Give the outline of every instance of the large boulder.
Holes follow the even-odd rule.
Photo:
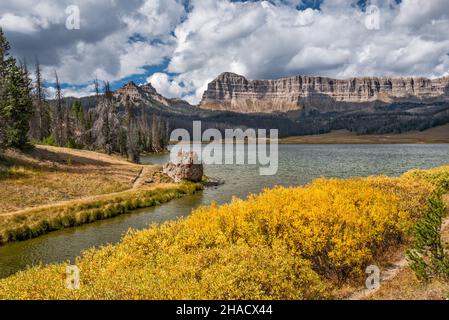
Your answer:
[[[198,162],[198,157],[195,153],[191,152],[180,152],[177,156],[176,161],[171,161],[163,166],[163,172],[171,178],[176,182],[184,180],[195,182],[201,182],[204,174],[204,169],[202,164]]]

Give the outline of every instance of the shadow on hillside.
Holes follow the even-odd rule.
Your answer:
[[[9,150],[6,155],[4,155],[2,162],[3,171],[6,172],[13,166],[27,168],[45,172],[53,172],[58,171],[72,173],[89,173],[98,172],[98,170],[104,169],[106,174],[108,174],[108,170],[115,165],[106,161],[85,157],[60,150],[58,152],[38,147],[25,152],[14,150]],[[2,177],[14,178],[14,176],[3,174]]]
[[[60,164],[64,165],[79,166],[91,165],[98,166],[106,166],[110,165],[110,163],[100,160],[73,154],[68,153],[61,150],[57,152],[37,147],[25,153],[28,156],[32,158],[41,162],[51,162]]]

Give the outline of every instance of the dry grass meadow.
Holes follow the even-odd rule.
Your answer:
[[[35,150],[25,153],[9,150],[2,159],[0,176],[0,243],[29,239],[48,232],[108,218],[134,210],[159,204],[184,195],[197,192],[202,186],[193,184],[173,184],[169,178],[160,174],[160,167],[152,165],[137,165],[129,163],[118,157],[106,155],[94,152],[44,146],[36,146]]]
[[[124,191],[132,188],[133,182],[140,173],[142,166],[132,164],[117,158],[93,152],[43,146],[37,146],[34,150],[26,154],[15,151],[7,151],[5,159],[11,165],[4,169],[0,181],[0,214],[6,213],[57,202],[110,193]]]

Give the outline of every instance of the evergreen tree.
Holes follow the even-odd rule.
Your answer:
[[[3,33],[2,29],[0,27],[0,150],[1,150],[7,147],[6,135],[7,127],[6,100],[7,102],[6,91],[7,70],[9,51],[10,47],[8,42]]]
[[[9,56],[9,52],[10,46],[0,28],[0,129],[0,148],[14,147],[23,149],[29,146],[28,140],[29,124],[32,108],[30,85],[30,81],[24,69],[17,66],[17,62],[14,58]]]
[[[11,61],[6,89],[7,91],[7,102],[5,111],[7,119],[7,128],[6,139],[8,146],[22,149],[29,146],[28,142],[29,122],[32,112],[32,103],[30,89],[30,80],[25,76],[24,71],[15,64],[15,61]]]
[[[407,252],[407,256],[410,262],[410,266],[420,280],[427,281],[433,277],[438,277],[449,278],[449,256],[446,251],[441,236],[441,231],[443,219],[446,215],[447,208],[441,199],[436,198],[429,200],[428,205],[427,212],[424,218],[418,222],[415,228],[415,240],[412,249]]]
[[[0,81],[1,79],[3,83],[4,82],[7,74],[7,70],[8,60],[10,59],[9,54],[10,47],[9,43],[4,35],[4,34],[1,27],[0,28]]]

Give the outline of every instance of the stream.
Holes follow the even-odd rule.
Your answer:
[[[28,241],[12,243],[0,247],[0,278],[8,276],[33,265],[72,261],[83,251],[92,247],[98,247],[110,243],[117,243],[128,229],[145,229],[151,224],[187,217],[194,208],[216,202],[220,204],[231,201],[233,196],[244,198],[251,193],[258,193],[262,190],[277,185],[289,186],[306,184],[319,177],[330,177],[345,178],[359,176],[379,175],[396,176],[415,168],[430,168],[449,163],[449,144],[435,144],[431,145],[279,145],[279,170],[275,176],[260,176],[256,165],[216,165],[206,166],[205,175],[224,180],[225,184],[221,186],[204,190],[201,194],[181,198],[159,206],[145,209],[107,220],[54,232]],[[168,155],[156,155],[141,158],[143,163],[164,163],[168,161]]]

